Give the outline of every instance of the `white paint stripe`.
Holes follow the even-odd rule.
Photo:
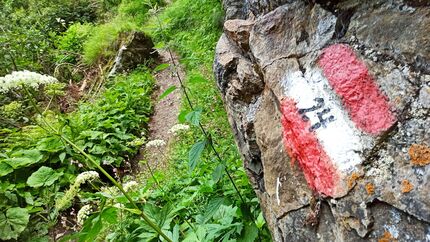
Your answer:
[[[276,188],[276,197],[278,206],[280,206],[279,190],[279,189],[282,185],[282,183],[280,181],[280,177],[277,177]]]
[[[362,162],[361,152],[363,151],[363,134],[357,129],[349,118],[347,113],[343,108],[340,101],[329,85],[328,81],[317,68],[306,72],[305,78],[300,71],[287,74],[282,81],[285,95],[295,100],[299,109],[307,109],[316,105],[316,98],[324,100],[324,106],[314,111],[304,112],[309,119],[312,125],[320,123],[321,127],[314,129],[318,139],[325,151],[335,165],[342,171],[349,171]],[[326,122],[326,127],[323,126],[318,114],[327,108],[331,111],[320,116],[324,119],[328,119],[332,115],[334,120]]]

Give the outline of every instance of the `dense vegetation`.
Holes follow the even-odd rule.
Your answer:
[[[169,4],[154,0],[96,0],[62,1],[0,0],[1,41],[0,77],[15,71],[27,70],[47,74],[53,77],[17,72],[0,80],[0,84],[16,80],[15,85],[0,90],[0,240],[43,241],[62,239],[84,241],[261,241],[270,240],[257,200],[246,176],[228,124],[226,115],[211,73],[211,67],[215,45],[221,33],[223,16],[220,2],[216,0],[177,0]],[[191,126],[175,134],[173,141],[167,144],[166,167],[152,170],[148,160],[138,161],[134,158],[141,146],[147,143],[147,125],[156,99],[152,98],[154,83],[153,72],[166,67],[162,65],[153,70],[146,63],[127,74],[121,74],[109,79],[106,76],[121,41],[131,31],[144,31],[151,36],[159,49],[175,50],[179,55],[186,72],[185,85],[193,107],[184,98],[177,122]],[[143,167],[141,174],[135,170],[139,163]],[[206,134],[201,133],[200,124],[205,127]],[[156,224],[148,224],[144,216]],[[160,228],[166,239],[154,227]]]

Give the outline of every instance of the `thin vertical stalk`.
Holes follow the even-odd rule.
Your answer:
[[[178,71],[178,65],[174,59],[173,54],[169,46],[166,47],[166,48],[169,54],[170,60],[171,61],[173,65],[174,73],[180,84],[182,92],[183,92],[186,99],[188,105],[193,112],[195,110],[189,94],[183,81]],[[200,129],[205,137],[209,142],[208,142],[211,149],[214,153],[218,161],[219,162],[224,165],[225,164],[215,146],[210,138],[209,134],[200,121],[199,121],[198,125]],[[243,204],[247,204],[246,203],[234,181],[231,175],[231,174],[225,165],[224,170],[227,175],[235,190]],[[160,20],[157,14],[155,14],[159,27],[161,30],[161,34],[164,39],[166,39],[164,35],[164,29]]]

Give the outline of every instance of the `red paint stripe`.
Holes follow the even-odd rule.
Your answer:
[[[297,160],[301,168],[310,187],[320,193],[330,196],[332,196],[334,192],[335,183],[338,179],[336,171],[330,159],[323,149],[314,133],[310,131],[311,124],[307,121],[304,121],[299,113],[295,103],[292,99],[284,99],[281,103],[281,111],[282,115],[281,120],[283,128],[283,136],[286,149],[292,161]]]
[[[319,61],[319,63],[323,70],[323,72],[332,87],[340,97],[345,107],[358,128],[370,134],[376,135],[386,130],[395,122],[395,118],[393,114],[390,110],[390,106],[385,95],[381,93],[373,78],[369,73],[367,68],[364,62],[358,59],[354,52],[349,46],[342,44],[335,44],[325,49]]]

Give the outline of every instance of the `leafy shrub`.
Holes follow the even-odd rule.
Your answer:
[[[2,24],[0,38],[0,54],[3,58],[0,59],[0,75],[4,75],[13,71],[25,69],[47,73],[52,73],[53,67],[53,52],[54,44],[53,37],[66,30],[69,25],[78,22],[92,22],[96,21],[98,14],[96,11],[99,0],[65,0],[61,1],[51,0],[29,1],[18,1],[0,0],[0,21]]]
[[[87,164],[86,160],[81,154],[64,144],[60,137],[47,131],[49,127],[43,126],[26,126],[16,133],[12,130],[1,130],[0,135],[4,137],[0,143],[0,211],[7,211],[0,213],[0,221],[4,220],[11,216],[20,208],[19,213],[20,217],[32,216],[29,221],[24,221],[14,230],[14,224],[0,223],[0,231],[7,231],[0,235],[0,239],[16,238],[20,233],[20,239],[25,240],[26,236],[45,235],[48,227],[54,225],[56,220],[56,214],[54,209],[55,201],[63,196],[62,192],[83,168],[80,164]],[[98,161],[106,165],[121,166],[122,162],[137,152],[138,147],[127,143],[140,137],[152,109],[150,97],[154,82],[150,73],[141,70],[126,76],[121,76],[110,82],[99,100],[91,103],[83,103],[79,109],[73,113],[63,115],[47,112],[42,119],[37,117],[39,124],[47,122],[62,134],[75,142],[81,148]],[[10,228],[16,233],[8,232]]]
[[[83,44],[87,39],[91,33],[94,25],[88,24],[75,23],[70,26],[66,31],[57,37],[56,42],[56,47],[58,53],[55,58],[57,63],[65,63],[63,62],[69,63],[76,64],[79,60],[81,54],[83,50]]]
[[[145,129],[145,125],[147,124],[152,108],[150,96],[154,83],[152,76],[147,72],[135,72],[125,77],[121,76],[113,83],[107,85],[107,89],[99,100],[93,103],[82,104],[77,112],[73,113],[68,119],[72,138],[77,144],[104,164],[112,164],[119,167],[125,159],[136,153],[137,147],[130,147],[125,144],[137,139]]]

